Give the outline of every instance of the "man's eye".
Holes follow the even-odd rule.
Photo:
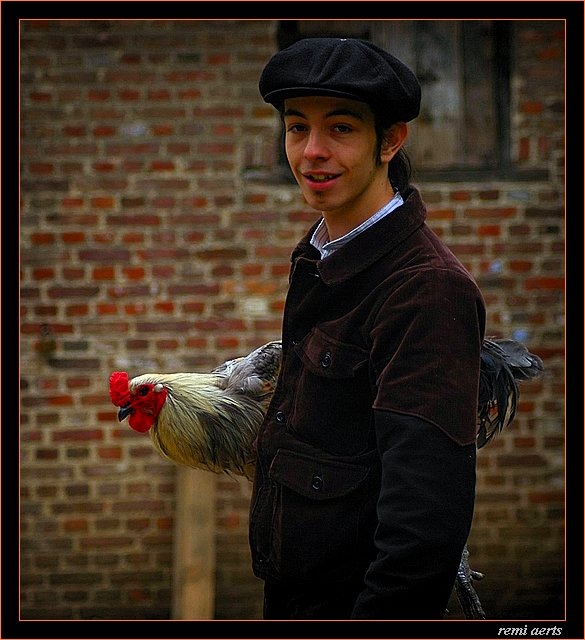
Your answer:
[[[305,126],[298,124],[292,124],[287,127],[287,132],[294,133],[300,132],[305,130]]]
[[[339,133],[347,133],[351,131],[352,130],[350,126],[342,124],[338,124],[333,127],[336,132]]]

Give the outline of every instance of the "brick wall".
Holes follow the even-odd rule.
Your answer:
[[[265,167],[276,153],[277,116],[257,95],[257,78],[276,46],[274,21],[90,21],[22,21],[21,26],[21,448],[21,614],[24,619],[165,619],[171,617],[175,467],[157,456],[146,437],[119,423],[107,392],[110,371],[203,371],[278,336],[291,247],[316,216],[305,208],[295,186],[247,179],[252,170]],[[561,22],[515,22],[511,118],[514,161],[521,167],[546,170],[547,180],[419,184],[430,209],[429,220],[476,276],[488,303],[488,333],[518,336],[546,361],[546,376],[522,387],[520,412],[512,428],[479,453],[477,509],[470,544],[472,566],[487,573],[478,589],[486,610],[501,618],[562,617],[564,521],[564,243],[563,34]],[[218,476],[216,619],[259,619],[261,586],[250,572],[247,539],[248,483]]]

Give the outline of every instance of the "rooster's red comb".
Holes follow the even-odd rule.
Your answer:
[[[127,372],[113,372],[110,377],[109,393],[113,404],[120,407],[127,405],[131,399],[128,385],[129,379]]]

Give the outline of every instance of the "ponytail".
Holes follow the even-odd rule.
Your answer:
[[[410,184],[412,177],[412,164],[404,148],[400,148],[396,154],[391,160],[388,165],[388,178],[395,191],[404,193]],[[384,132],[394,123],[375,112],[375,126],[377,139],[376,160],[380,163],[380,154],[384,137]]]

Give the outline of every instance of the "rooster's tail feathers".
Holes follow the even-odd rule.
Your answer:
[[[539,357],[533,354],[521,343],[512,339],[490,339],[486,338],[483,343],[481,355],[480,381],[478,414],[479,420],[477,440],[477,448],[484,446],[513,420],[516,414],[519,394],[518,381],[528,380],[538,377],[544,369],[542,361]]]

